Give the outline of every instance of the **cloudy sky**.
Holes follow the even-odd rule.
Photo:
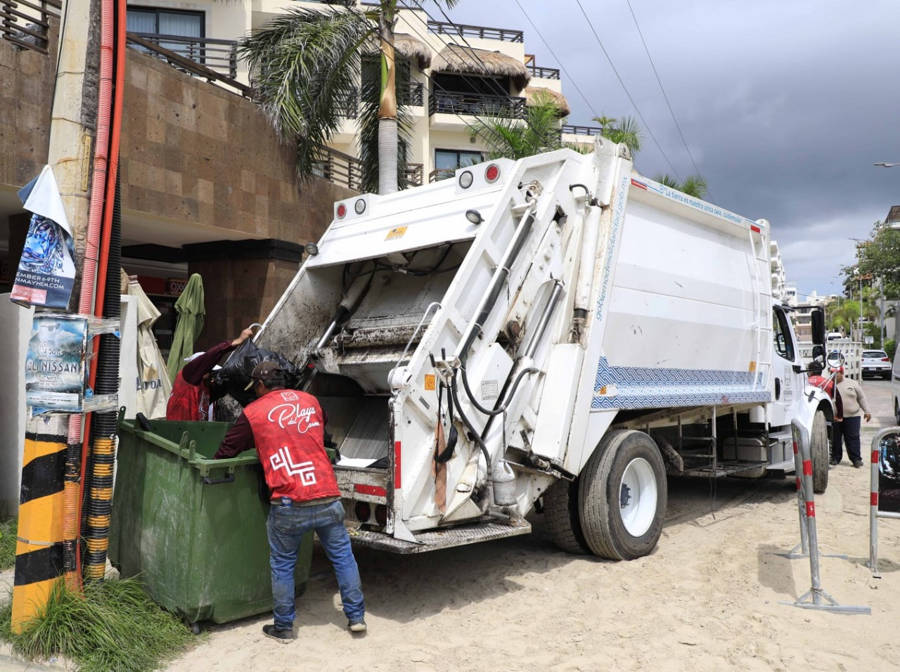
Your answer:
[[[684,177],[696,172],[653,73],[627,2],[633,11],[694,161],[709,185],[708,199],[749,218],[767,218],[782,249],[788,279],[801,294],[841,292],[838,269],[856,258],[853,237],[866,239],[874,222],[885,217],[891,205],[900,204],[900,168],[873,167],[874,161],[900,162],[900,4],[895,0],[842,1],[834,0],[691,0],[679,2],[656,0],[579,0],[636,106],[632,104],[575,0],[462,0],[449,14],[455,22],[524,30],[526,52],[536,54],[536,65],[563,68],[563,89],[572,108],[569,123],[591,125],[592,116],[640,115],[660,146],[646,132],[635,165],[650,178],[664,172]],[[434,19],[444,20],[433,5],[426,5]]]

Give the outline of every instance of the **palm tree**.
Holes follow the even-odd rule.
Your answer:
[[[518,159],[563,147],[559,125],[559,105],[548,95],[540,91],[526,109],[526,116],[524,125],[521,120],[500,116],[478,117],[469,126],[472,137],[481,140],[487,148],[487,158],[503,158]]]
[[[360,11],[348,2],[346,8],[314,10],[295,8],[276,18],[265,28],[242,40],[239,52],[248,60],[253,80],[254,94],[281,136],[296,143],[298,174],[304,179],[314,174],[318,153],[340,127],[346,105],[356,101],[356,84],[360,69],[360,53],[375,41],[381,58],[378,115],[378,193],[391,193],[397,190],[398,154],[398,109],[396,93],[396,70],[394,46],[394,27],[397,16],[397,0],[380,0],[377,7]],[[457,4],[458,0],[439,0],[448,8]]]
[[[642,137],[643,137],[638,124],[634,117],[628,116],[621,118],[617,126],[613,126],[618,121],[614,118],[603,116],[593,118],[601,127],[601,135],[616,143],[622,143],[626,145],[633,156],[640,150]]]
[[[694,197],[703,199],[707,191],[707,184],[704,178],[698,175],[687,177],[682,183],[667,174],[663,174],[654,178],[654,180],[664,185]]]

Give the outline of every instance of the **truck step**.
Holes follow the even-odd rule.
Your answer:
[[[465,525],[416,534],[417,543],[400,540],[379,532],[364,530],[349,530],[350,538],[355,545],[402,554],[420,553],[473,543],[529,534],[532,528],[529,522],[522,520],[515,523],[494,522]]]
[[[708,478],[712,476],[717,478],[744,471],[748,471],[769,466],[766,461],[755,462],[743,461],[719,461],[714,472],[712,466],[708,465],[690,468],[685,468],[684,472],[670,472],[670,474],[682,476],[688,476]]]

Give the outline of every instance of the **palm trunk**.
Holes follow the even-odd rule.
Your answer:
[[[395,193],[398,189],[397,173],[398,153],[398,139],[395,64],[393,24],[394,20],[395,2],[383,2],[379,18],[379,30],[381,57],[381,88],[378,115],[378,150],[379,194]]]

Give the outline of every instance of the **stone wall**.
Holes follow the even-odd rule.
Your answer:
[[[268,238],[302,242],[317,239],[331,218],[333,202],[356,193],[318,178],[298,188],[292,149],[279,141],[261,110],[249,100],[184,74],[151,57],[129,49],[121,154],[122,196],[127,221],[129,213],[209,229],[219,229],[222,238]]]
[[[8,41],[0,38],[0,185],[13,189],[20,188],[38,174],[47,160],[53,87],[55,72],[55,58],[32,50],[18,48]],[[56,51],[58,21],[53,19],[50,37],[49,53],[54,55]]]

